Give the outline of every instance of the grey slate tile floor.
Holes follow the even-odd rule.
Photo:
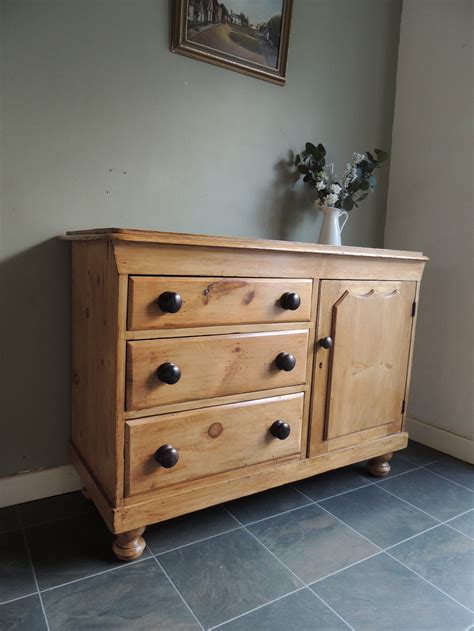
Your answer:
[[[406,450],[395,455],[391,475],[383,479],[368,477],[362,463],[147,528],[145,555],[129,565],[116,562],[110,551],[112,538],[93,508],[78,492],[0,510],[0,631],[105,631],[126,630],[189,631],[220,628],[224,631],[327,631],[343,629],[386,631],[451,631],[471,629],[474,621],[470,608],[474,607],[474,470],[472,466],[412,442]]]

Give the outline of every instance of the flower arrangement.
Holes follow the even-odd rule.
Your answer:
[[[375,157],[368,151],[364,154],[354,153],[351,162],[347,164],[346,169],[342,178],[337,177],[334,170],[334,164],[327,165],[325,160],[326,152],[325,148],[320,142],[317,146],[307,141],[304,152],[295,156],[295,164],[304,181],[310,185],[316,192],[315,203],[320,206],[332,207],[350,211],[368,196],[369,191],[375,191],[377,179],[373,172],[388,158],[388,153],[379,149],[374,149]],[[359,194],[356,200],[355,194]]]

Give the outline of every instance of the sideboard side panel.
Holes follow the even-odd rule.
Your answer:
[[[123,358],[119,349],[125,344],[121,341],[121,312],[126,299],[123,295],[126,285],[118,274],[111,244],[107,242],[90,242],[72,243],[72,445],[80,455],[103,490],[113,504],[120,505],[123,497],[123,429],[117,421],[124,389],[117,376],[122,373]]]

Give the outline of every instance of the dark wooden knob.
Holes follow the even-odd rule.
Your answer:
[[[180,295],[176,292],[166,291],[161,294],[158,299],[158,304],[161,310],[168,313],[176,313],[181,309],[182,305],[182,299]]]
[[[276,365],[280,370],[289,371],[293,370],[296,364],[296,360],[294,356],[288,353],[282,352],[276,357],[275,362]]]
[[[286,422],[281,420],[277,420],[272,424],[270,428],[270,432],[272,436],[280,440],[285,440],[290,435],[291,429],[290,425]]]
[[[281,296],[280,300],[280,304],[283,309],[288,310],[297,310],[300,306],[301,300],[298,294],[290,292],[286,292]]]
[[[319,345],[323,348],[327,350],[331,348],[333,345],[333,340],[331,337],[327,336],[319,340]]]
[[[181,376],[181,372],[178,366],[170,362],[166,362],[159,366],[156,372],[158,379],[164,383],[171,385],[176,384],[180,380]]]
[[[161,466],[165,468],[169,468],[174,467],[177,463],[179,459],[179,454],[178,450],[171,445],[165,444],[160,447],[155,453],[155,459]]]

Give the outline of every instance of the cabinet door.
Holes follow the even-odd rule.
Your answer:
[[[315,368],[315,382],[311,442],[311,454],[317,453],[325,442],[328,449],[350,445],[363,439],[400,431],[405,393],[413,322],[412,311],[416,288],[416,282],[376,281],[328,281],[321,282]],[[325,349],[320,342],[325,337],[332,338],[332,347]]]

